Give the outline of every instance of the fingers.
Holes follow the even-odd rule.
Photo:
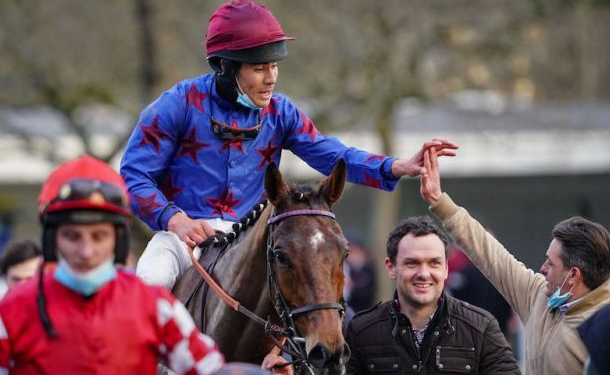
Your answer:
[[[424,152],[423,165],[422,176],[427,176],[427,175],[431,168],[431,154],[430,149],[426,149]],[[436,155],[436,151],[435,153],[431,153],[435,155]]]
[[[454,152],[453,155],[439,155],[439,152],[430,152],[429,155],[429,165],[427,169],[432,173],[438,173],[438,157],[441,156],[455,156]]]
[[[272,373],[277,374],[288,375],[292,375],[293,373],[291,366],[286,366],[276,367],[276,366],[285,364],[288,362],[284,358],[274,353],[273,349],[269,354],[266,355],[261,365],[261,368],[272,371]]]
[[[183,236],[180,238],[191,248],[193,248],[199,244],[203,242],[210,236],[215,234],[215,231],[205,221],[201,220],[194,220],[189,227],[185,229]]]
[[[439,156],[445,156],[452,157],[456,156],[456,153],[451,151],[445,150],[437,150],[436,155]]]
[[[446,156],[451,157],[456,156],[456,152],[450,150],[455,150],[459,148],[459,146],[447,140],[441,139],[436,139],[436,138],[429,141],[425,142],[421,150],[426,150],[432,148],[436,150],[437,156]]]
[[[202,231],[205,236],[204,240],[211,236],[215,235],[216,233],[216,231],[206,222],[202,220],[203,221],[200,221]]]
[[[432,141],[438,142],[442,147],[443,148],[455,149],[459,149],[459,146],[450,141],[449,141],[445,139],[440,139],[434,138]]]

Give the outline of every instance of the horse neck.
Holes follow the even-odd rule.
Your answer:
[[[251,293],[254,289],[254,285],[266,286],[266,261],[267,221],[271,212],[271,205],[268,205],[252,228],[242,235],[246,236],[228,251],[222,259],[226,264],[216,269],[218,270],[223,269],[222,274],[216,275],[220,283],[230,295],[237,296],[243,293]]]

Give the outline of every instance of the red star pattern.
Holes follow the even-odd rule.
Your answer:
[[[197,108],[203,113],[205,113],[205,111],[202,104],[203,100],[209,96],[209,94],[207,93],[203,93],[198,90],[195,84],[191,84],[190,88],[187,94],[186,95],[187,102],[189,106],[193,105]]]
[[[234,139],[225,141],[222,146],[221,151],[227,150],[231,148],[236,148],[241,152],[239,153],[243,153],[243,140],[241,136],[239,136],[235,138]],[[231,125],[232,128],[238,128],[238,126],[235,120],[234,119]]]
[[[181,148],[177,156],[182,156],[187,155],[191,157],[196,164],[198,161],[197,157],[197,153],[199,149],[203,149],[210,146],[205,143],[197,141],[196,134],[196,129],[192,128],[190,132],[188,137],[183,138],[181,141]]]
[[[297,131],[297,134],[309,134],[310,138],[313,143],[314,140],[316,135],[320,135],[320,133],[316,128],[312,121],[305,116],[305,115],[301,113],[301,117],[303,122],[303,125],[299,131]]]
[[[270,140],[266,148],[262,149],[256,149],[256,150],[262,157],[263,158],[258,166],[257,170],[261,170],[264,165],[272,162],[272,157],[275,152],[280,148],[278,147],[273,147],[271,142]]]
[[[380,160],[380,161],[384,159],[385,157],[386,156],[371,153],[369,157],[365,160],[365,163],[367,163],[374,160]]]
[[[146,126],[143,124],[140,125],[140,129],[143,134],[143,137],[138,146],[141,147],[148,144],[154,147],[157,153],[159,153],[160,141],[163,139],[168,139],[171,137],[159,129],[158,116],[155,116],[151,125],[150,126]]]
[[[221,214],[226,213],[237,219],[239,218],[233,209],[241,200],[241,198],[239,199],[233,200],[233,192],[229,190],[225,190],[225,191],[219,199],[206,198],[207,202],[214,208],[212,214]]]
[[[364,183],[364,185],[376,188],[380,188],[381,185],[379,180],[376,179],[372,177],[365,172],[364,173],[364,177],[365,179],[363,183]]]
[[[174,185],[173,180],[171,173],[168,173],[163,180],[158,182],[157,186],[161,192],[162,192],[169,201],[174,201],[177,194],[183,191],[183,189],[178,187]]]
[[[158,208],[163,206],[163,205],[155,201],[157,194],[155,193],[150,196],[146,198],[138,196],[139,195],[134,195],[138,203],[140,215],[151,220],[155,217],[154,216],[153,211]]]
[[[267,115],[267,114],[271,114],[274,115],[278,113],[276,108],[275,106],[277,99],[272,98],[270,101],[269,105],[264,108],[261,115],[261,118]]]

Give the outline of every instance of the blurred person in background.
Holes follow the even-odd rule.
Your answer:
[[[129,244],[129,227],[130,213],[126,186],[119,174],[106,164],[90,156],[85,156],[62,164],[53,171],[43,185],[38,199],[40,219],[43,227],[42,251],[45,263],[57,262],[55,267],[40,266],[38,275],[14,287],[0,303],[0,374],[61,374],[65,375],[108,374],[136,375],[156,373],[158,359],[163,359],[176,374],[210,374],[222,368],[224,360],[212,339],[199,332],[187,311],[166,289],[147,285],[134,275],[123,271],[119,265],[124,264]]]
[[[430,209],[443,223],[445,228],[472,261],[505,297],[524,324],[524,357],[525,373],[548,375],[582,374],[587,351],[576,330],[581,323],[610,301],[610,233],[602,225],[580,217],[573,217],[556,224],[552,232],[553,238],[546,251],[546,259],[538,273],[522,264],[478,222],[463,208],[455,204],[447,194],[442,192],[437,155],[432,151],[425,151],[420,189],[423,199],[430,204]]]
[[[447,263],[449,238],[429,217],[413,217],[403,221],[390,233],[387,243],[386,269],[395,286],[394,299],[357,314],[349,325],[346,340],[352,353],[347,366],[347,374],[423,374],[464,373],[484,375],[514,375],[520,372],[510,347],[493,316],[486,311],[447,295],[444,291],[444,283],[448,275]]]
[[[349,254],[346,260],[349,276],[350,285],[349,286],[349,292],[346,298],[348,305],[356,312],[370,308],[375,304],[376,292],[377,284],[375,270],[369,256],[369,253],[365,247],[364,242],[360,235],[353,231],[348,230],[344,233],[349,243]]]
[[[130,190],[134,211],[156,233],[140,258],[136,270],[138,276],[150,283],[170,288],[191,264],[188,252],[194,249],[196,259],[200,251],[197,245],[202,243],[217,230],[230,231],[233,225],[264,198],[263,179],[266,166],[272,162],[279,166],[282,148],[289,150],[320,172],[327,175],[341,158],[347,162],[348,181],[389,191],[393,190],[402,176],[418,176],[422,165],[423,150],[432,147],[440,155],[453,156],[457,146],[446,140],[432,140],[424,143],[421,149],[408,159],[383,156],[346,146],[334,137],[322,135],[311,120],[285,96],[275,92],[279,71],[278,62],[288,56],[286,42],[295,38],[286,36],[279,22],[267,8],[252,1],[232,1],[221,5],[210,17],[204,44],[206,59],[214,73],[182,80],[143,110],[126,148],[121,165],[121,172]]]
[[[467,257],[459,247],[453,245],[452,251],[452,255],[449,260],[449,277],[446,284],[447,291],[454,297],[467,302],[484,309],[492,314],[498,321],[501,330],[507,338],[515,333],[509,331],[512,314],[512,310],[509,304],[493,285],[489,281]]]
[[[11,289],[19,283],[28,279],[34,276],[42,260],[42,251],[38,244],[30,240],[23,240],[9,243],[0,257],[0,274],[6,282],[7,287],[7,291]],[[4,297],[4,293],[1,293],[0,298]]]

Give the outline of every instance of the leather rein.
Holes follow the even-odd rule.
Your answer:
[[[311,373],[311,368],[307,360],[307,355],[305,347],[305,339],[299,335],[293,318],[299,315],[322,309],[337,309],[342,316],[345,312],[345,301],[321,303],[303,306],[296,309],[291,309],[281,291],[277,277],[275,266],[275,262],[278,252],[275,246],[272,235],[275,226],[286,218],[297,216],[324,216],[336,220],[335,216],[332,212],[321,210],[304,209],[290,211],[277,215],[272,214],[267,223],[268,227],[267,246],[267,271],[269,282],[269,293],[275,308],[282,321],[285,328],[281,327],[272,323],[269,318],[265,320],[248,309],[226,293],[198,262],[190,250],[189,254],[193,266],[200,275],[219,298],[234,310],[244,315],[251,320],[264,327],[265,332],[280,349],[291,356],[293,361],[286,364],[304,365]],[[273,287],[275,298],[273,296],[271,288]]]

